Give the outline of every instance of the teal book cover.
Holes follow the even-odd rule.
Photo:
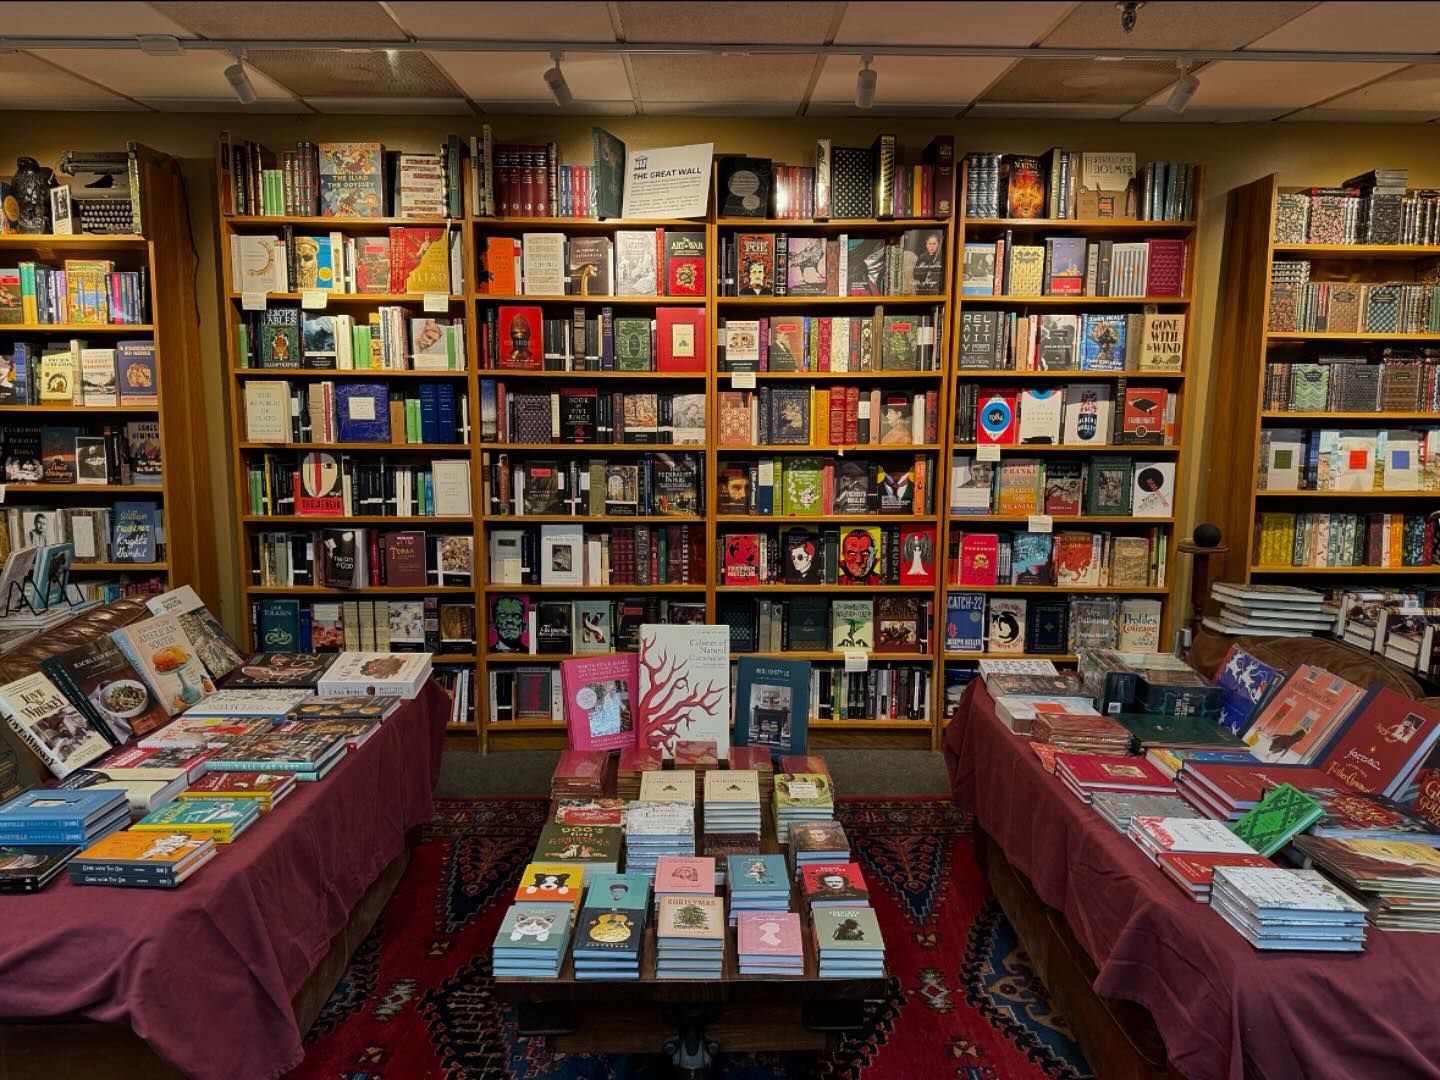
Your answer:
[[[260,812],[258,801],[251,799],[185,799],[172,802],[160,807],[146,815],[138,824],[142,826],[186,826],[239,824],[257,816]]]

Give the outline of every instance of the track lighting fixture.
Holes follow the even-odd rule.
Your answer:
[[[568,107],[574,99],[560,66],[563,53],[555,50],[551,55],[555,65],[544,72],[544,80],[556,105],[561,108]]]
[[[1189,61],[1183,59],[1176,62],[1181,76],[1174,86],[1166,106],[1171,113],[1179,114],[1185,111],[1200,85],[1198,77],[1191,72],[1191,65]]]
[[[878,75],[870,66],[872,59],[870,53],[861,56],[862,68],[858,71],[855,95],[855,105],[861,109],[868,109],[872,107],[875,99]]]
[[[244,67],[244,56],[240,55],[235,57],[236,62],[225,69],[224,74],[239,102],[244,105],[253,104],[257,99],[257,93]]]

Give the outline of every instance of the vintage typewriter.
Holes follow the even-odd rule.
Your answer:
[[[78,232],[92,234],[138,234],[142,229],[136,218],[134,192],[132,185],[132,154],[123,151],[111,152],[90,152],[68,151],[61,158],[60,171],[72,178],[69,184],[74,218],[78,221]]]

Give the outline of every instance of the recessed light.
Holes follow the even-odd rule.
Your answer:
[[[1110,81],[1108,76],[1097,74],[1083,74],[1062,78],[1062,85],[1069,88],[1082,89],[1096,88],[1105,85]]]

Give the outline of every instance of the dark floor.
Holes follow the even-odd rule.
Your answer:
[[[904,796],[948,794],[948,782],[941,754],[927,751],[895,749],[830,749],[819,751],[829,765],[838,796]],[[558,758],[559,751],[506,751],[488,755],[466,752],[446,753],[436,794],[443,797],[512,796],[542,796],[548,793],[550,778]]]

